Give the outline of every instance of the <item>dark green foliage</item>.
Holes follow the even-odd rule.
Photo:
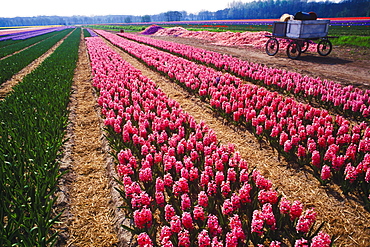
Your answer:
[[[61,176],[57,159],[63,142],[64,132],[68,117],[67,106],[69,99],[74,71],[78,57],[78,50],[80,38],[80,29],[76,29],[71,34],[39,67],[25,77],[0,104],[0,191],[1,195],[0,206],[0,240],[1,246],[52,246],[56,240],[56,234],[51,231],[59,215],[53,215],[52,207],[56,199],[53,195],[55,191],[58,179]],[[67,35],[64,31],[61,35]],[[70,28],[67,32],[71,32]]]
[[[1,41],[0,44],[0,58],[11,54],[15,52],[25,48],[36,43],[46,39],[52,36],[56,35],[56,32],[52,32],[46,34],[34,37],[24,40],[18,40],[14,41],[10,44],[4,47],[1,47]]]
[[[66,29],[61,31],[56,35],[50,38],[46,39],[31,47],[23,51],[6,58],[0,61],[0,85],[11,78],[15,74],[28,65],[37,58],[43,54],[47,51],[60,40],[65,37],[68,32],[70,32],[70,29]]]

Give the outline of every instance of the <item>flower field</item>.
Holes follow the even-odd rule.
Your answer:
[[[156,40],[151,38],[125,33],[120,33],[119,35],[160,49],[205,65],[212,66],[218,70],[225,70],[246,80],[251,81],[264,86],[275,91],[279,91],[286,94],[292,94],[296,97],[300,98],[307,99],[309,104],[319,103],[318,105],[334,111],[339,114],[356,118],[367,120],[370,113],[370,90],[360,90],[352,86],[344,87],[337,83],[330,81],[304,76],[298,73],[294,73],[284,70],[272,68],[256,63],[251,63],[223,54],[172,42]],[[264,43],[259,40],[259,44]]]
[[[148,65],[161,72],[209,102],[213,109],[231,121],[249,127],[260,139],[265,138],[280,152],[288,159],[292,159],[301,164],[310,164],[320,180],[324,183],[331,178],[340,184],[345,192],[352,190],[359,189],[363,195],[365,203],[369,204],[370,161],[369,146],[370,129],[365,122],[351,126],[349,121],[339,115],[331,116],[326,110],[322,110],[298,102],[291,98],[284,98],[276,93],[257,86],[241,83],[240,79],[231,75],[224,74],[211,68],[196,64],[185,59],[130,41],[122,39],[103,31],[98,32],[116,45],[137,57]],[[216,59],[213,64],[217,61],[225,61]]]
[[[154,83],[143,77],[139,71],[122,61],[119,56],[110,50],[99,37],[86,40],[92,62],[94,86],[100,89],[99,105],[103,107],[102,112],[106,117],[106,124],[109,128],[119,164],[117,168],[122,180],[123,189],[121,193],[127,204],[129,215],[134,221],[133,232],[138,234],[138,245],[143,246],[157,244],[163,246],[211,246],[236,246],[248,243],[261,244],[268,241],[277,247],[286,238],[292,245],[311,242],[311,246],[319,246],[321,242],[328,246],[332,243],[330,237],[324,233],[313,232],[311,228],[315,222],[315,212],[311,209],[303,210],[303,206],[299,201],[289,202],[284,198],[280,199],[269,180],[265,178],[256,170],[251,170],[246,162],[242,160],[232,146],[218,146],[217,136],[204,124],[196,124],[193,118],[182,111],[177,103],[165,97],[161,91],[156,89]],[[157,215],[158,219],[153,218],[153,214]]]
[[[9,39],[0,41],[0,82],[4,83],[62,39],[61,45],[33,71],[24,77],[0,103],[1,119],[1,183],[2,201],[0,207],[2,219],[0,241],[5,246],[139,246],[341,246],[351,243],[364,244],[368,238],[360,235],[369,231],[366,221],[370,208],[370,129],[368,120],[370,108],[370,91],[263,65],[212,51],[178,43],[154,39],[146,36],[67,27],[36,32],[24,39]],[[348,233],[346,227],[325,216],[325,211],[334,212],[327,207],[318,208],[317,203],[303,193],[292,195],[277,187],[268,175],[278,176],[275,169],[267,171],[244,158],[253,154],[239,151],[233,143],[227,143],[208,123],[184,110],[183,105],[168,95],[168,88],[162,90],[162,80],[183,90],[188,98],[197,98],[201,106],[209,109],[216,121],[239,130],[236,134],[251,133],[261,152],[271,150],[277,160],[297,165],[297,183],[301,183],[300,175],[313,178],[307,182],[307,189],[316,190],[315,186],[331,200],[339,200],[328,191],[335,191],[343,197],[341,207],[357,217],[359,223],[346,226],[351,230],[356,227],[355,233]],[[73,122],[88,113],[74,110],[67,101],[77,101],[74,107],[85,109],[87,95],[94,92],[95,100],[90,107],[99,111],[109,148],[108,154],[114,161],[114,171],[109,173],[114,182],[112,189],[120,198],[106,196],[107,206],[100,204],[104,199],[94,193],[94,188],[109,187],[103,178],[94,178],[93,170],[105,170],[109,161],[98,160],[101,166],[88,167],[96,158],[93,152],[103,153],[106,148],[95,146],[98,141],[86,136],[78,137],[65,133],[89,126],[89,131],[103,131],[96,122]],[[106,237],[109,225],[123,229],[126,243]],[[91,215],[93,206],[110,208],[108,201],[120,204],[102,216]],[[59,167],[64,151],[68,156],[71,175],[67,174]],[[89,87],[71,87],[72,81],[78,82],[82,72]],[[84,149],[85,154],[77,149],[81,142],[91,145],[91,152]],[[76,230],[103,227],[95,235]],[[85,185],[77,183],[81,176],[92,181]],[[74,199],[79,190],[85,191],[84,199]],[[63,216],[58,207],[65,207],[68,214]],[[136,59],[142,66],[134,66],[131,59]],[[76,61],[84,54],[88,58],[84,61]],[[57,185],[61,178],[67,187]],[[115,212],[120,219],[110,219]],[[77,155],[85,155],[82,160],[78,161]],[[75,91],[82,96],[70,95]]]

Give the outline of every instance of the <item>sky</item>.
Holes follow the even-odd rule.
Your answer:
[[[229,4],[235,0],[150,0],[59,0],[55,1],[45,0],[2,0],[0,11],[0,17],[16,17],[47,16],[57,15],[58,16],[66,16],[81,15],[85,16],[108,15],[133,15],[137,16],[148,15],[153,15],[169,11],[185,11],[189,13],[197,13],[202,10],[215,11],[223,9],[228,7]],[[247,0],[239,2],[247,2]]]

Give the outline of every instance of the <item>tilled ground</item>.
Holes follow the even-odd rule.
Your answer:
[[[58,209],[66,208],[60,220],[62,222],[58,227],[60,234],[59,246],[116,246],[118,242],[117,234],[114,227],[114,207],[112,207],[111,181],[113,180],[113,176],[109,176],[108,169],[112,162],[109,156],[102,129],[102,120],[100,117],[96,102],[96,96],[91,83],[91,70],[84,40],[82,35],[79,53],[79,57],[73,83],[71,99],[69,104],[70,114],[69,119],[70,123],[67,130],[67,141],[64,147],[64,155],[61,165],[61,169],[69,171],[62,178],[59,183],[58,200]]]

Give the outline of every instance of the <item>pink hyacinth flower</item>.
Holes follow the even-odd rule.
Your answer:
[[[198,205],[194,206],[194,208],[193,212],[194,218],[195,220],[199,220],[204,221],[205,219],[205,213],[203,207],[202,207]]]
[[[139,172],[139,179],[144,182],[151,182],[153,178],[152,175],[152,169],[149,167],[145,168],[141,168]]]
[[[307,233],[310,229],[313,224],[316,220],[317,213],[312,209],[307,209],[304,214],[301,215],[298,220],[296,228],[297,232]]]
[[[228,232],[226,235],[226,247],[237,247],[238,245],[238,239],[232,232]]]
[[[321,173],[321,178],[322,180],[326,180],[330,178],[331,174],[330,167],[326,165],[325,164],[322,168]]]
[[[279,208],[281,213],[283,214],[287,214],[291,211],[290,210],[291,205],[289,200],[287,200],[284,196],[280,201],[280,203]]]
[[[275,217],[273,213],[272,206],[270,203],[267,203],[263,205],[262,210],[263,217],[266,223],[266,224],[270,226],[272,230],[275,230],[276,228],[276,221]]]
[[[198,236],[198,246],[201,247],[206,247],[211,246],[211,239],[208,234],[208,231],[204,229],[204,230],[201,231]]]
[[[237,175],[235,169],[233,168],[229,168],[227,174],[227,180],[231,182],[235,182],[236,180]]]
[[[230,199],[226,199],[223,204],[222,206],[222,210],[221,208],[223,214],[226,215],[228,215],[232,213],[234,209],[232,203]]]
[[[209,215],[207,221],[207,226],[211,235],[211,236],[215,236],[219,235],[222,231],[222,229],[219,223],[217,216],[213,215]]]
[[[313,165],[317,167],[320,167],[321,161],[321,159],[319,151],[315,150],[312,152],[312,156],[311,160],[312,164]]]
[[[311,247],[329,247],[331,244],[331,240],[330,235],[327,234],[323,232],[319,232],[319,234],[312,238],[312,240]]]
[[[230,183],[229,181],[222,181],[221,187],[221,191],[222,195],[226,197],[231,192]]]
[[[251,202],[250,193],[251,189],[252,191],[252,186],[248,183],[246,181],[240,189],[239,192],[240,201],[243,203],[247,203]]]
[[[138,246],[141,247],[149,247],[153,246],[152,240],[151,239],[147,233],[145,232],[141,233],[137,236],[137,238]]]
[[[351,184],[352,183],[357,179],[358,172],[356,168],[357,167],[352,166],[351,163],[348,163],[346,166],[344,173],[346,176],[345,175],[345,180],[349,180]]]
[[[161,241],[167,237],[170,237],[172,234],[171,230],[169,226],[166,225],[162,227],[161,230],[160,235],[160,239]]]
[[[240,240],[244,241],[246,238],[246,236],[244,232],[242,227],[242,223],[238,215],[235,215],[230,218],[230,228],[233,234]]]
[[[172,205],[168,204],[165,207],[165,218],[167,222],[171,222],[169,221],[173,218],[172,217],[176,215],[175,210]]]
[[[155,199],[157,204],[161,207],[163,207],[165,203],[165,198],[163,192],[156,192],[155,195]]]
[[[203,207],[205,208],[208,207],[208,197],[205,191],[201,191],[198,195],[198,204]]]
[[[260,190],[258,194],[258,199],[261,204],[269,203],[274,204],[276,204],[278,200],[278,196],[277,191],[273,190]]]
[[[211,247],[224,247],[224,245],[221,239],[220,242],[217,237],[216,235],[215,237],[213,237],[211,245]]]
[[[185,194],[181,195],[181,208],[184,212],[185,211],[191,207],[191,201],[189,196],[186,192]]]
[[[188,212],[184,212],[182,215],[182,223],[185,228],[190,230],[193,229],[193,223],[191,214]]]
[[[309,245],[308,240],[301,238],[303,239],[299,239],[295,241],[295,243],[294,247],[309,247]]]
[[[281,242],[277,241],[273,241],[270,243],[270,247],[280,247],[281,246]]]
[[[142,229],[146,227],[149,228],[152,224],[152,214],[151,210],[146,208],[144,208],[134,211],[134,222],[136,226],[140,229]]]
[[[190,247],[190,234],[188,230],[185,229],[183,230],[182,231],[178,233],[178,245],[179,247],[181,246],[186,247]]]
[[[299,201],[294,201],[291,206],[290,209],[290,216],[291,220],[293,220],[301,216],[303,209],[303,204]]]
[[[257,210],[254,210],[253,213],[252,219],[251,232],[253,233],[257,233],[260,237],[263,233],[264,219],[261,211]]]
[[[176,216],[173,216],[170,222],[170,227],[172,232],[175,233],[179,233],[181,229],[182,225],[181,221],[179,216],[175,215]]]

